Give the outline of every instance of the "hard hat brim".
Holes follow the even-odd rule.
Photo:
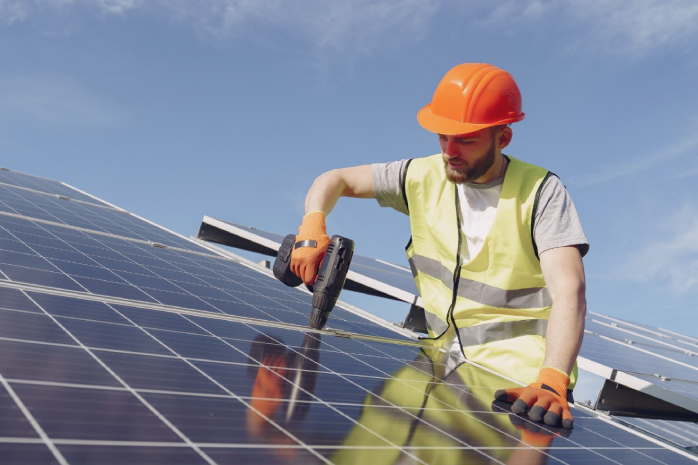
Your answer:
[[[430,103],[419,111],[417,117],[418,121],[422,127],[431,132],[439,134],[450,135],[455,135],[468,134],[486,128],[520,121],[524,119],[525,114],[521,113],[515,117],[506,119],[491,123],[484,124],[466,123],[457,121],[437,115],[432,112]]]

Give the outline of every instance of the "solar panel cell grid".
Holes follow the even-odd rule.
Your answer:
[[[648,374],[652,375],[656,374],[669,378],[675,378],[698,383],[698,371],[692,367],[678,364],[668,360],[642,353],[624,343],[611,341],[591,335],[586,335],[587,340],[594,340],[583,345],[580,352],[581,356],[594,360],[604,360],[606,365],[618,370],[625,371],[629,373]]]
[[[306,325],[309,313],[307,301],[308,294],[284,286],[268,276],[250,277],[248,269],[231,261],[131,243],[126,240],[103,237],[75,231],[65,232],[56,227],[32,223],[24,220],[15,220],[29,224],[12,230],[8,226],[5,231],[12,234],[14,243],[24,245],[27,253],[0,251],[0,270],[12,281],[37,284],[77,291],[201,310]],[[330,327],[351,331],[367,331],[371,334],[395,336],[390,332],[337,308],[330,322]],[[35,242],[51,239],[51,256],[42,256],[33,248]],[[22,266],[12,265],[20,261]]]
[[[111,208],[64,200],[34,192],[20,191],[0,185],[0,212],[5,212],[51,222],[60,223],[101,232],[148,241],[148,240],[187,249],[194,249],[193,244],[188,241],[139,219],[129,213]]]
[[[426,443],[446,432],[450,447],[460,447],[459,454],[489,463],[507,455],[507,447],[521,447],[521,432],[506,414],[491,410],[491,387],[482,385],[487,376],[470,385],[442,383],[424,368],[433,364],[426,359],[414,365],[417,349],[331,337],[305,351],[306,363],[295,366],[307,337],[303,333],[275,328],[265,328],[131,308],[132,313],[159,314],[160,318],[149,319],[149,327],[139,327],[124,314],[122,323],[114,323],[115,318],[104,318],[104,309],[99,310],[101,322],[89,321],[72,316],[55,316],[55,326],[71,336],[59,345],[0,340],[0,354],[23,354],[23,357],[0,357],[0,371],[47,434],[58,442],[77,439],[84,441],[137,441],[147,450],[147,443],[180,441],[180,436],[166,425],[170,423],[189,440],[200,446],[205,456],[208,443],[226,444],[227,449],[218,450],[216,457],[237,456],[236,446],[282,440],[301,446],[300,450],[310,447],[329,458],[348,457],[347,440],[394,450],[398,437],[374,429],[381,423],[364,423],[372,417],[397,418],[391,422],[392,429],[402,418],[407,424],[418,423],[417,436],[409,454],[424,458]],[[561,449],[547,451],[558,458],[589,456],[599,463],[608,462],[609,449],[587,450],[586,446],[615,448],[613,453],[629,453],[625,446],[657,447],[631,434],[609,430],[614,427],[580,414],[570,438],[553,437],[557,448],[571,448],[580,454]],[[259,396],[260,370],[279,380],[282,394],[297,388],[304,389],[307,411],[288,424],[281,413],[291,410],[289,399],[282,397],[274,415],[255,420],[271,399]],[[441,418],[464,423],[455,432],[444,428]],[[62,313],[72,306],[63,298],[52,311]],[[93,446],[81,452],[97,458],[104,451]],[[297,373],[317,376],[312,386],[298,378]],[[17,316],[36,319],[40,314],[16,311]],[[429,400],[428,412],[418,414],[426,396]],[[395,351],[409,362],[394,358],[385,352]],[[73,423],[68,427],[60,420],[68,415]],[[492,434],[481,437],[476,432],[483,428]],[[39,360],[62,369],[53,371]],[[264,346],[263,350],[252,350],[256,343]],[[491,451],[493,444],[506,449]],[[336,446],[325,452],[322,445]],[[264,361],[266,369],[253,361]],[[118,314],[119,308],[105,307]],[[133,389],[144,399],[134,397]],[[78,299],[75,308],[83,307]]]
[[[0,183],[8,184],[38,191],[58,195],[62,195],[74,199],[90,202],[96,204],[104,204],[104,203],[65,185],[59,182],[47,179],[0,169]]]
[[[672,421],[637,418],[624,418],[623,420],[626,422],[653,433],[666,438],[683,447],[691,447],[695,450],[698,450],[698,424],[682,421]]]
[[[691,365],[698,369],[698,346],[691,345],[689,341],[674,337],[671,338],[659,336],[658,333],[628,326],[619,326],[592,316],[587,318],[586,327],[587,331],[623,342],[651,352],[655,354],[668,357],[686,364]]]
[[[307,326],[310,296],[233,261],[175,251],[0,215],[0,329],[0,458],[11,463],[210,463],[485,463],[626,463],[681,464],[695,461],[576,409],[575,429],[569,433],[508,414],[508,406],[492,402],[494,389],[512,385],[503,379],[466,363],[457,366],[442,353],[394,343],[306,333],[293,328],[272,326],[292,322]],[[337,307],[329,321],[338,328],[407,341],[405,337]],[[233,318],[252,315],[258,323],[222,320],[225,313]],[[205,309],[207,313],[192,314],[186,308]]]

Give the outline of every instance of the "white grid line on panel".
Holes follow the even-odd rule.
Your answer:
[[[670,450],[694,461],[698,462],[698,457],[682,448],[667,442],[644,430],[640,430],[636,427],[627,424],[618,418],[601,414],[582,404],[575,405],[580,410],[584,411],[598,420],[604,422],[620,429],[626,432],[631,433],[651,443],[658,445],[661,449]]]
[[[407,340],[392,339],[378,336],[372,336],[336,330],[312,330],[307,327],[283,322],[250,318],[221,313],[217,313],[153,303],[96,294],[73,291],[26,283],[0,280],[0,287],[4,287],[29,292],[34,292],[95,302],[104,303],[184,315],[229,321],[239,323],[304,332],[314,332],[336,336],[337,335],[353,339],[364,339],[379,342],[384,342],[407,347],[430,347],[418,342]]]
[[[217,250],[200,244],[198,240],[188,239],[192,243],[200,247],[212,251],[215,255],[207,253],[180,248],[166,245],[166,249],[178,252],[220,260],[241,265],[268,276],[269,270],[263,270],[258,266],[245,263],[244,259],[226,251]],[[88,234],[93,234],[145,245],[151,246],[153,242],[74,226],[26,216],[4,212],[0,212],[0,215],[5,215],[37,223],[79,231]],[[413,332],[397,327],[392,323],[340,300],[336,305],[347,311],[368,320],[373,323],[414,340],[418,338]],[[257,306],[252,306],[272,318],[273,316]],[[56,239],[70,246],[73,245],[54,235]],[[73,246],[72,248],[88,258],[92,258]],[[101,244],[112,252],[119,253],[107,245]],[[128,257],[123,257],[131,263],[139,264]],[[311,294],[306,290],[298,288],[302,293]],[[250,293],[258,293],[253,289],[249,288]],[[217,289],[227,293],[224,289],[216,288]],[[133,286],[144,291],[141,287]],[[45,230],[50,234],[52,232]]]
[[[68,465],[68,463],[55,446],[55,445],[34,417],[29,410],[6,380],[0,372],[0,382],[3,386],[22,413],[39,436],[41,440],[49,449],[57,461],[62,465]]]
[[[62,329],[86,352],[111,375],[147,408],[179,437],[202,457],[208,464],[215,465],[215,462],[202,451],[185,435],[168,420],[156,409],[149,403],[134,389],[120,377],[105,363],[98,357],[77,338],[69,331],[54,317],[26,293],[24,294]]]
[[[383,440],[388,440],[366,426],[358,422],[334,407],[330,404],[325,402],[310,392],[302,388],[303,387],[295,383],[295,386],[302,390],[307,394],[317,399],[343,416],[372,433]],[[354,385],[367,393],[375,394],[367,389],[333,370],[318,363],[319,366],[323,366],[329,373],[337,376]],[[466,447],[471,448],[469,444],[465,443],[449,433],[440,429],[432,424],[427,423],[427,425],[435,430],[440,432],[457,442],[465,445]],[[419,417],[404,409],[382,398],[389,405],[402,411],[407,415],[419,421]],[[384,374],[387,378],[396,379],[389,374],[374,367],[371,367],[377,371]],[[496,458],[484,455],[489,459],[501,464],[504,464]],[[303,357],[303,355],[289,346],[290,350]],[[350,355],[353,358],[365,364],[366,363],[357,358]],[[397,447],[404,451],[401,445]],[[251,328],[254,329],[259,332],[257,328]],[[277,339],[277,343],[282,344]],[[413,387],[406,384],[409,388]],[[347,355],[347,352],[341,352]],[[280,376],[277,372],[275,375]],[[367,363],[366,365],[370,367]]]
[[[0,211],[0,215],[8,217],[31,222],[41,224],[82,232],[87,234],[91,234],[119,239],[151,246],[161,246],[168,249],[173,250],[218,258],[222,257],[195,250],[185,249],[174,245],[160,244],[157,241],[146,238],[133,237],[117,234],[103,230],[99,230],[50,220],[22,214],[4,211]]]
[[[31,188],[23,186],[9,184],[4,182],[0,182],[0,186],[31,192],[37,194],[46,196],[54,198],[65,199],[69,201],[76,202],[88,205],[106,209],[119,211],[124,212],[125,210],[115,207],[108,205],[102,205],[95,203],[62,195],[63,194],[52,193]],[[58,183],[60,185],[64,184]]]
[[[400,334],[412,340],[418,340],[418,335],[411,331],[398,326],[393,323],[367,311],[354,306],[338,298],[336,306],[389,330]],[[203,247],[241,264],[255,271],[268,276],[273,277],[273,272],[269,269],[235,254],[228,250],[221,247],[214,243],[208,242],[192,237],[191,240]],[[295,287],[295,289],[307,295],[313,295],[303,286]],[[332,319],[327,323],[331,325]],[[418,304],[416,299],[413,303]]]
[[[0,211],[0,215],[40,224],[42,224],[95,235],[117,239],[149,246],[154,246],[155,242],[150,240],[135,238],[87,228],[77,226],[28,216],[9,212]],[[236,261],[229,257],[225,257],[219,254],[214,255],[209,253],[202,252],[195,250],[191,250],[169,245],[164,245],[166,249],[185,253],[189,253],[202,256],[230,261]]]
[[[694,356],[698,355],[698,353],[682,347],[647,336],[627,329],[597,320],[592,319],[592,321],[603,326],[628,334],[647,340],[660,345],[665,346],[676,351],[690,356]]]
[[[646,425],[650,428],[655,428],[669,435],[674,436],[683,440],[687,442],[694,442],[698,443],[698,437],[695,433],[687,432],[695,437],[691,438],[684,435],[687,431],[682,431],[680,433],[669,428],[656,422],[652,422],[645,420],[647,419],[638,418],[637,421]]]
[[[148,289],[141,286],[136,286],[125,277],[110,269],[102,265],[92,257],[86,254],[70,243],[52,234],[51,231],[46,230],[47,233],[52,235],[80,254],[95,263],[97,267],[112,273],[116,278],[124,281],[130,285],[144,293],[150,298],[158,302],[156,298],[148,293]],[[182,290],[183,294],[200,301],[204,304],[210,306],[212,310],[223,312],[214,306],[211,302],[204,300],[197,295],[192,293],[157,273],[152,265],[150,268],[144,267],[159,278]],[[171,269],[176,269],[197,279],[203,285],[209,286],[227,295],[231,298],[230,302],[235,303],[232,299],[238,300],[240,299],[224,288],[212,286],[206,281],[191,273],[175,264],[168,263]],[[135,265],[142,265],[106,244],[102,244],[105,249],[122,256],[124,260]],[[248,290],[250,294],[255,296],[266,297],[263,293],[241,283],[236,284]],[[64,272],[54,264],[47,259],[43,257],[42,258],[78,284],[85,287],[71,275]],[[273,319],[277,319],[271,314],[263,310],[257,305],[250,305],[254,308]],[[230,279],[213,269],[209,269],[208,271],[218,275],[221,279],[228,280]],[[19,241],[24,244],[40,256],[32,247],[10,232]],[[278,301],[273,301],[284,307],[289,311],[294,311],[293,309]],[[156,256],[144,250],[156,260],[161,260]],[[165,290],[158,290],[161,292],[168,292]]]
[[[651,351],[627,343],[627,342],[618,340],[614,338],[589,332],[598,337],[634,350],[653,356],[672,363],[676,364],[695,371],[698,371],[698,367],[693,366],[665,356],[657,354]]]
[[[349,352],[341,351],[337,351],[340,353],[349,354]],[[392,357],[393,359],[398,360],[400,359],[394,359],[396,358]],[[111,323],[107,323],[105,324],[109,324]],[[375,350],[377,349],[372,349]],[[324,403],[324,402],[320,402],[323,403]],[[360,340],[359,342],[361,342]],[[327,345],[329,345],[328,343]],[[356,358],[355,356],[354,358]],[[389,355],[389,354],[388,353],[388,355]],[[349,381],[349,380],[348,379],[348,381]],[[355,383],[354,382],[354,384],[355,384]],[[139,391],[140,391],[140,390],[139,389]],[[325,403],[325,404],[326,404],[327,403]],[[329,404],[328,403],[328,405],[329,405]]]
[[[641,324],[634,323],[626,321],[607,315],[600,314],[595,312],[587,312],[591,315],[609,320],[619,325],[623,325],[654,334],[662,338],[671,339],[675,339],[678,337],[691,339],[695,341],[695,343],[689,343],[694,345],[698,343],[698,339],[691,336],[679,333],[674,331],[659,327],[653,327]],[[660,331],[666,332],[664,334]]]
[[[323,405],[331,409],[342,416],[346,418],[354,424],[359,426],[365,429],[379,438],[397,449],[402,450],[398,445],[394,444],[388,439],[378,434],[355,420],[338,409],[320,399],[312,393],[310,393],[301,387],[297,385],[296,386],[320,402]],[[222,342],[246,356],[248,356],[224,339],[216,335],[207,329],[202,327],[182,314],[183,318],[215,337]],[[422,461],[412,454],[408,454],[415,460],[421,463],[425,463]],[[255,360],[251,359],[255,364],[261,367],[264,367]],[[277,376],[282,376],[273,370],[271,371]],[[282,428],[275,423],[272,423],[277,427]],[[250,405],[246,401],[245,405]],[[282,431],[286,431],[283,428]],[[252,329],[256,331],[253,327]]]
[[[494,429],[500,433],[501,434],[509,436],[513,438],[514,439],[518,440],[518,439],[514,437],[503,431],[497,429],[490,425],[485,425],[488,426]],[[644,439],[651,440],[645,435],[641,434],[640,435],[638,431],[628,430],[628,431],[633,433],[638,436],[642,437]],[[656,443],[661,446],[665,448],[669,448],[668,446],[659,442],[655,441],[650,441]],[[573,443],[578,445],[581,448],[589,449],[582,445],[570,440],[568,437],[567,440],[569,440]],[[635,449],[624,446],[616,441],[613,441],[617,443],[623,448],[631,450]],[[542,425],[532,422],[530,422],[534,425],[540,426]],[[600,434],[594,431],[594,434],[601,436]],[[480,422],[480,420],[476,418],[473,417],[476,421]],[[496,374],[498,374],[497,373],[490,370],[486,370],[491,372]],[[460,390],[459,386],[454,386],[455,388]],[[356,359],[364,363],[362,359]],[[388,376],[391,376],[384,372],[382,372]],[[351,380],[347,379],[347,381],[352,382]],[[462,413],[467,415],[464,411]],[[342,377],[346,379],[345,377],[340,375]],[[397,406],[395,406],[399,408],[401,407]],[[359,385],[359,387],[363,388]],[[472,417],[472,415],[468,415],[470,416]],[[593,415],[591,416],[595,416],[597,415]],[[528,421],[530,420],[525,420]],[[561,459],[556,459],[559,460]]]
[[[15,199],[8,199],[3,203],[18,214],[26,217],[31,215],[19,212],[27,210],[34,210],[35,214],[45,215],[56,220],[60,223],[69,224],[70,218],[66,221],[60,214],[75,218],[75,222],[91,226],[99,230],[105,230],[105,228],[118,229],[122,229],[136,236],[143,237],[132,228],[136,223],[130,224],[126,222],[122,223],[115,221],[107,216],[99,214],[98,212],[89,210],[87,206],[93,207],[118,214],[122,214],[127,218],[129,213],[121,210],[115,210],[109,207],[95,205],[87,202],[79,203],[75,202],[70,206],[78,207],[73,210],[59,203],[64,201],[56,196],[51,196],[54,203],[51,207],[55,206],[59,207],[52,212],[42,206],[26,197],[21,196],[16,192],[7,189],[9,193],[15,196],[17,201],[24,203],[27,207],[19,211],[21,205],[13,205],[9,202]],[[36,193],[40,198],[46,195],[42,193]]]
[[[299,444],[305,447],[310,452],[326,463],[329,463],[323,456],[307,446],[299,439],[255,408],[250,403],[245,401],[206,373],[160,340],[145,329],[138,325],[127,317],[114,309],[120,315],[153,339],[169,350],[177,357],[206,378],[225,392],[229,394],[231,398],[236,399],[248,408],[252,410]],[[237,351],[243,353],[234,347],[233,347]]]

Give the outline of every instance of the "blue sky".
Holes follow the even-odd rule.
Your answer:
[[[437,138],[419,127],[415,113],[428,102],[443,73],[462,62],[490,62],[511,72],[521,88],[526,119],[514,125],[514,140],[505,153],[550,169],[561,177],[574,199],[592,248],[586,259],[589,310],[698,336],[698,117],[698,27],[698,4],[693,0],[458,1],[390,0],[332,2],[315,0],[0,0],[0,166],[63,181],[187,236],[195,233],[204,214],[281,233],[293,232],[300,222],[305,193],[316,176],[331,168],[423,156],[438,152]],[[405,265],[403,247],[409,236],[407,218],[369,201],[343,199],[328,220],[330,231],[355,239],[359,253]],[[361,305],[398,321],[405,308],[359,301]]]

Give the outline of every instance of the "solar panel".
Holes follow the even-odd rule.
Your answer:
[[[665,438],[681,446],[692,450],[698,453],[698,424],[684,421],[652,420],[641,418],[627,418],[623,419],[630,424],[663,438]]]
[[[677,334],[660,336],[650,327],[643,327],[589,312],[587,317],[584,342],[581,349],[579,362],[580,367],[634,389],[642,391],[656,398],[684,408],[694,413],[696,420],[698,417],[698,364],[695,359],[698,354],[691,345],[682,344],[681,340],[689,341],[690,337],[683,337]]]
[[[525,417],[508,414],[508,406],[492,402],[493,391],[513,384],[495,374],[426,347],[407,333],[377,319],[366,319],[340,306],[334,309],[326,331],[312,331],[307,328],[310,300],[308,292],[279,285],[264,269],[219,256],[191,241],[189,248],[153,247],[139,235],[132,237],[79,230],[67,224],[0,212],[0,413],[0,456],[6,463],[168,463],[446,463],[634,463],[673,464],[696,463],[696,455],[640,433],[578,406],[574,430],[565,431],[532,423]],[[158,228],[157,233],[187,243],[183,238]]]
[[[8,185],[18,187],[22,189],[29,190],[46,194],[52,194],[55,196],[61,196],[73,199],[101,205],[109,205],[104,202],[63,183],[40,177],[22,173],[11,171],[5,168],[0,168],[0,185]]]

